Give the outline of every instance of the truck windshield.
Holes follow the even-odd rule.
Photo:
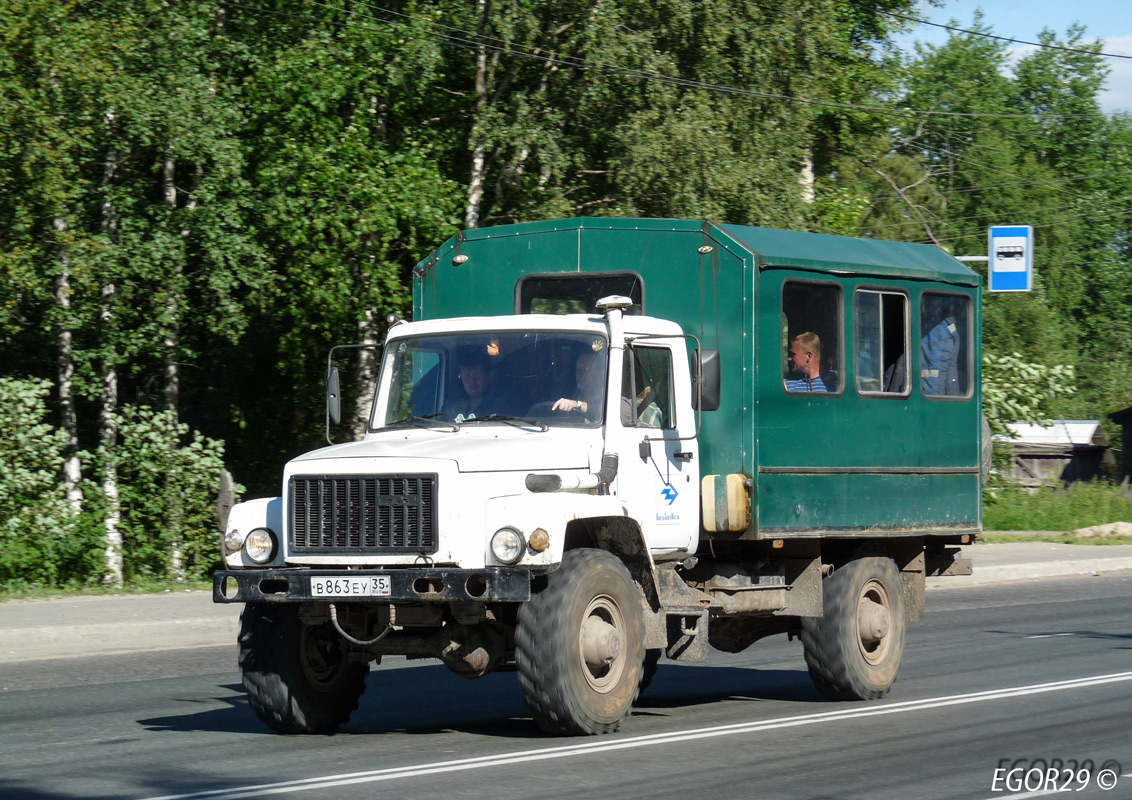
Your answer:
[[[603,336],[590,333],[524,331],[518,332],[448,334],[395,339],[386,347],[372,422],[372,429],[428,424],[432,420],[455,425],[527,422],[537,426],[595,426],[603,422],[607,381],[608,342]]]

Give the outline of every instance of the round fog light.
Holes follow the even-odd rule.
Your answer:
[[[256,528],[251,531],[244,541],[244,549],[249,558],[256,563],[263,564],[269,562],[274,558],[276,547],[275,535],[270,530],[263,528]]]
[[[529,545],[531,550],[537,552],[544,552],[549,546],[549,535],[547,531],[541,527],[534,530],[529,539]]]
[[[239,552],[243,546],[244,538],[242,534],[236,529],[232,529],[225,534],[223,542],[227,551],[233,553]]]
[[[521,533],[512,527],[504,527],[497,531],[491,539],[491,551],[496,560],[504,564],[514,564],[519,562],[523,556],[526,544]]]

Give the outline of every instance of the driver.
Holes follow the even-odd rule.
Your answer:
[[[582,352],[577,358],[575,371],[576,389],[572,397],[560,397],[552,406],[553,412],[580,413],[587,422],[600,421],[602,414],[601,399],[603,395],[604,374],[596,351],[590,349]]]

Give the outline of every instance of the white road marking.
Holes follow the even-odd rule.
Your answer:
[[[145,800],[231,800],[394,780],[545,760],[580,756],[710,738],[796,727],[829,722],[895,714],[1005,699],[1132,681],[1132,671],[1090,677],[926,699],[874,705],[760,721],[754,721],[611,740],[605,739],[519,752],[352,773],[149,798]],[[1014,797],[1038,797],[1037,793]],[[1009,800],[1006,796],[994,800]]]
[[[1037,639],[1052,638],[1061,637],[1074,636],[1075,634],[1071,632],[1060,633],[1039,635],[1032,635],[1025,638],[1029,639]]]

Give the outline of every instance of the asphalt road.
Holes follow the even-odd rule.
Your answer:
[[[540,735],[528,716],[513,672],[468,682],[430,663],[408,666],[392,661],[373,673],[360,708],[342,734],[332,737],[286,737],[268,733],[245,704],[231,645],[136,654],[0,664],[0,796],[3,800],[75,798],[412,798],[766,798],[989,799],[1045,796],[1028,790],[1088,786],[1067,796],[1132,799],[1132,574],[1112,575],[932,591],[927,621],[910,627],[902,675],[889,698],[871,703],[826,703],[806,676],[800,644],[778,637],[732,657],[715,653],[707,666],[663,663],[653,685],[619,735],[561,740]],[[1103,791],[1104,769],[1115,769],[1116,788]]]

